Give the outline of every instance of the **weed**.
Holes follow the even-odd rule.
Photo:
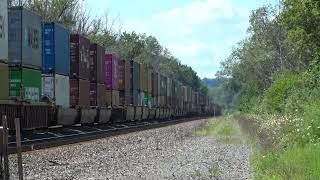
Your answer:
[[[216,177],[220,176],[221,172],[220,168],[217,166],[211,166],[211,168],[210,166],[208,170],[212,179],[212,177]]]
[[[193,174],[197,177],[201,177],[202,176],[202,172],[198,169],[194,171],[196,172]]]

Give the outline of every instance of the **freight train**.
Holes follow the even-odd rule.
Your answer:
[[[0,0],[0,77],[1,81],[0,94],[0,115],[7,115],[9,128],[14,128],[14,118],[19,117],[21,122],[22,129],[40,129],[58,125],[69,126],[77,124],[88,124],[146,120],[151,119],[164,119],[206,115],[219,115],[221,110],[218,106],[210,103],[208,97],[181,83],[173,77],[167,77],[143,64],[130,60],[125,60],[115,54],[109,53],[100,45],[91,43],[89,39],[79,34],[71,34],[65,27],[53,22],[42,22],[41,17],[35,13],[22,7],[7,7],[7,1]]]

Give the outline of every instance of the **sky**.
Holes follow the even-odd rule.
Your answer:
[[[157,38],[161,45],[169,49],[169,51],[183,63],[193,68],[201,78],[214,78],[216,73],[220,67],[220,62],[227,58],[234,46],[241,40],[247,36],[247,29],[249,26],[249,18],[251,11],[265,5],[276,5],[279,0],[86,0],[85,5],[92,15],[97,16],[103,16],[107,13],[110,18],[116,20],[115,27],[121,26],[122,31],[135,31],[142,34],[152,35]]]

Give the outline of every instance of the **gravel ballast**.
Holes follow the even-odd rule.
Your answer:
[[[99,179],[103,180],[108,179],[153,179],[241,179],[251,179],[251,174],[249,170],[249,159],[251,152],[250,145],[238,143],[234,144],[224,144],[221,138],[213,137],[195,137],[191,135],[195,130],[206,123],[209,120],[199,120],[162,128],[149,130],[82,143],[54,148],[29,152],[23,154],[24,179]],[[12,179],[17,179],[16,156],[11,154],[10,159],[10,170]]]

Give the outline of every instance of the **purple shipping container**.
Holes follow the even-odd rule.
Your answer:
[[[105,75],[105,79],[104,81],[106,86],[106,90],[118,90],[119,88],[119,81],[118,64],[118,57],[112,54],[106,54],[105,57],[105,66],[106,70]]]
[[[90,82],[104,83],[104,76],[105,72],[104,63],[104,59],[105,51],[103,47],[97,44],[91,44],[90,47]]]
[[[89,50],[90,52],[90,41],[86,38],[82,36],[77,34],[74,34],[70,36],[70,78],[78,78],[86,80],[89,80],[90,74],[90,66],[89,62],[90,56]]]

